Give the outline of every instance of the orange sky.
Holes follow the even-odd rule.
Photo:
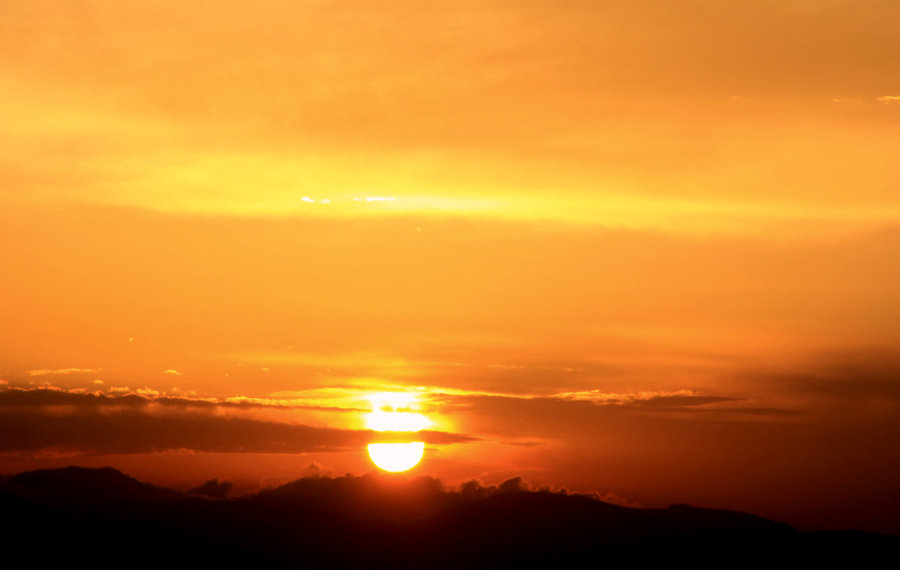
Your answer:
[[[535,483],[591,489],[650,507],[675,502],[747,510],[805,526],[853,526],[900,533],[900,357],[900,74],[900,5],[891,0],[673,1],[635,2],[242,2],[0,2],[0,268],[0,423],[0,472],[51,464],[110,464],[147,479],[191,484],[215,476],[254,485],[298,477],[311,464],[336,472],[366,472],[364,413],[372,391],[414,392],[431,421],[421,471],[453,482],[477,476],[491,483],[518,473]]]

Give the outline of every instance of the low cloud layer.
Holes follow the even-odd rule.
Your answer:
[[[8,389],[0,392],[0,452],[30,454],[38,453],[83,454],[123,454],[175,450],[226,453],[298,453],[339,451],[362,448],[369,442],[409,438],[408,434],[376,434],[371,431],[308,426],[225,415],[222,410],[259,407],[253,404],[205,402],[179,398],[149,398],[138,395],[85,394],[43,389]],[[432,444],[447,444],[474,441],[472,436],[434,431],[416,432],[416,439]]]

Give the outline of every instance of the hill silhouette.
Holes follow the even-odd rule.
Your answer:
[[[223,567],[292,568],[309,566],[386,568],[517,567],[544,564],[556,566],[597,566],[620,562],[661,563],[687,562],[705,567],[748,563],[803,562],[845,559],[856,564],[897,553],[900,537],[851,532],[800,532],[787,525],[745,513],[674,505],[666,509],[641,509],[609,504],[588,496],[527,490],[519,478],[494,487],[471,482],[456,490],[447,490],[434,478],[379,475],[305,478],[246,497],[231,499],[187,494],[141,482],[115,469],[68,468],[27,472],[0,480],[0,507],[3,513],[3,536],[16,548],[38,558],[42,565],[87,562],[94,567],[219,565]],[[192,490],[228,490],[224,482]]]

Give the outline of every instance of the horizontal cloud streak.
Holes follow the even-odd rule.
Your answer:
[[[28,370],[27,373],[30,376],[61,375],[76,374],[87,374],[99,372],[101,369],[91,369],[71,367],[70,368],[52,369],[38,369]]]
[[[33,389],[24,389],[14,387],[0,392],[0,408],[11,407],[33,407],[71,405],[80,408],[107,407],[146,408],[151,406],[176,410],[181,409],[207,410],[224,409],[276,409],[317,410],[333,412],[361,412],[369,410],[361,408],[316,405],[300,403],[300,400],[285,398],[251,398],[235,397],[222,400],[211,398],[193,398],[162,395],[156,390],[133,390],[122,387],[110,387],[108,392],[97,391],[89,393],[78,389],[66,390],[52,387]]]
[[[0,453],[123,454],[175,450],[226,453],[295,453],[328,452],[361,449],[370,442],[409,439],[409,434],[377,433],[371,431],[317,427],[238,417],[224,417],[213,413],[217,407],[238,407],[242,404],[220,404],[171,398],[150,399],[135,395],[113,396],[71,393],[54,390],[4,390],[0,395]],[[431,444],[447,444],[475,441],[471,436],[433,431],[422,431],[415,434],[416,439]],[[175,412],[161,413],[151,403],[171,407]]]

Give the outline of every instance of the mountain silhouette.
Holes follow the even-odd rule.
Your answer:
[[[109,467],[94,469],[71,466],[59,469],[44,469],[24,472],[9,478],[8,483],[16,488],[32,492],[45,499],[53,499],[68,503],[126,501],[128,502],[153,499],[168,495],[175,496],[177,492],[140,481]]]
[[[498,486],[445,490],[438,479],[378,475],[306,478],[247,497],[232,499],[190,495],[142,482],[113,469],[71,468],[31,471],[0,480],[0,507],[3,513],[3,536],[20,551],[32,553],[42,565],[88,563],[95,567],[206,566],[268,568],[291,568],[311,566],[385,568],[498,568],[542,565],[583,567],[625,563],[688,563],[705,568],[747,564],[848,560],[856,565],[900,552],[900,537],[854,532],[806,532],[747,513],[674,505],[666,509],[641,509],[609,504],[587,496],[524,489],[516,479]]]

